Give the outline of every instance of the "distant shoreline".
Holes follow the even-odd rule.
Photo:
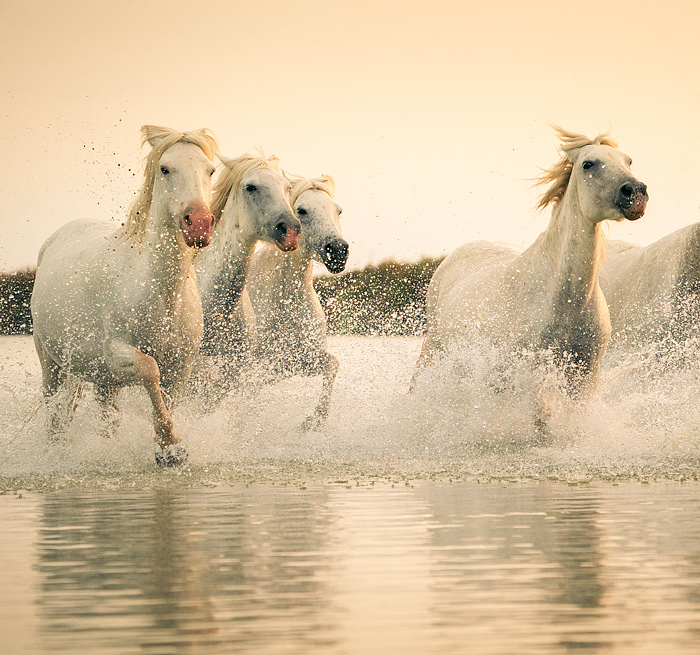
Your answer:
[[[380,335],[421,335],[425,328],[425,294],[432,275],[443,258],[425,258],[416,262],[404,263],[391,260],[368,266],[361,270],[344,273],[336,276],[322,275],[315,278],[314,284],[327,317],[329,334]],[[32,335],[30,303],[36,270],[28,269],[9,273],[0,273],[0,335]]]

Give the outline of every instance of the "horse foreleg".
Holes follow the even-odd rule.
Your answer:
[[[302,423],[302,429],[307,430],[316,430],[320,428],[326,420],[329,414],[331,398],[333,387],[339,368],[339,363],[336,357],[327,351],[321,364],[321,369],[323,377],[322,389],[319,401],[313,414],[305,419]]]
[[[112,341],[107,349],[106,360],[112,374],[118,381],[128,384],[133,383],[141,384],[146,390],[152,402],[154,426],[156,437],[156,442],[162,449],[180,442],[180,438],[174,430],[173,422],[162,396],[160,384],[160,372],[156,359],[121,341]]]

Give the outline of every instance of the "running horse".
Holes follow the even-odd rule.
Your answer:
[[[341,207],[334,201],[335,183],[330,175],[309,179],[292,176],[291,203],[302,226],[299,248],[292,252],[285,252],[265,243],[255,252],[247,282],[247,288],[255,315],[258,339],[256,351],[256,363],[273,380],[294,375],[323,376],[322,389],[314,412],[301,423],[304,430],[319,429],[328,417],[333,386],[339,367],[338,359],[328,350],[326,316],[313,285],[313,273],[315,262],[322,264],[330,273],[337,274],[344,270],[349,252],[349,244],[342,237],[340,223]]]
[[[598,282],[598,275],[604,247],[603,223],[607,221],[636,220],[643,216],[648,198],[646,187],[631,174],[631,158],[618,150],[616,142],[606,133],[592,139],[554,126],[561,141],[561,159],[538,179],[538,184],[549,185],[539,202],[539,210],[552,206],[551,220],[546,230],[524,251],[515,247],[481,241],[466,244],[447,257],[436,270],[427,293],[427,333],[417,365],[412,387],[423,369],[431,365],[438,354],[447,352],[462,344],[490,343],[508,359],[517,361],[524,353],[535,354],[534,362],[541,363],[543,356],[563,373],[565,395],[585,401],[596,388],[600,363],[610,337],[611,327],[607,304]],[[535,424],[543,428],[549,411],[535,385]]]
[[[31,305],[35,344],[42,368],[44,398],[51,400],[61,389],[68,400],[52,402],[51,432],[61,431],[73,415],[78,386],[71,378],[92,383],[106,415],[116,408],[116,393],[126,385],[142,385],[148,393],[153,407],[157,462],[164,466],[182,464],[188,457],[174,426],[169,410],[179,398],[189,378],[194,356],[198,353],[203,331],[202,307],[193,269],[193,256],[210,241],[213,216],[211,209],[212,179],[218,147],[213,137],[204,129],[183,133],[167,128],[148,125],[142,127],[143,143],[152,146],[146,160],[144,183],[121,227],[95,220],[77,220],[64,225],[45,242],[40,251]]]
[[[699,336],[700,322],[700,222],[680,229],[645,247],[622,241],[611,241],[601,283],[609,302],[613,332],[612,340],[615,345],[629,350],[651,346],[674,347]]]
[[[205,380],[214,377],[216,386],[208,389],[208,400],[219,400],[230,391],[239,387],[243,373],[248,370],[257,339],[254,314],[244,287],[253,255],[259,241],[267,242],[288,253],[298,247],[301,226],[290,205],[290,183],[280,171],[277,157],[267,157],[260,150],[259,154],[245,154],[234,159],[222,158],[224,167],[215,184],[213,205],[214,225],[211,245],[197,257],[196,268],[201,293],[204,316],[204,335],[201,352],[206,358],[197,363],[197,368],[203,371]]]

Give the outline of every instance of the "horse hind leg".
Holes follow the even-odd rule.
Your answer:
[[[99,386],[95,385],[95,395],[101,409],[101,414],[104,436],[111,439],[116,433],[121,423],[121,412],[117,402],[117,394],[118,390],[114,387]]]
[[[321,428],[327,419],[329,414],[333,386],[339,369],[339,363],[336,357],[330,353],[326,352],[320,366],[320,370],[323,376],[323,381],[321,394],[314,413],[302,422],[302,429],[305,431],[317,430]]]
[[[66,430],[72,421],[76,410],[78,401],[83,391],[83,385],[79,383],[52,359],[37,336],[35,335],[34,340],[42,371],[42,388],[45,404],[49,411],[47,430],[50,439],[55,440]]]

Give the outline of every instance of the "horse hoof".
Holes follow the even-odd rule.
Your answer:
[[[157,465],[161,468],[166,468],[182,466],[187,462],[188,458],[187,450],[180,444],[175,444],[156,449],[155,454],[155,458]]]

